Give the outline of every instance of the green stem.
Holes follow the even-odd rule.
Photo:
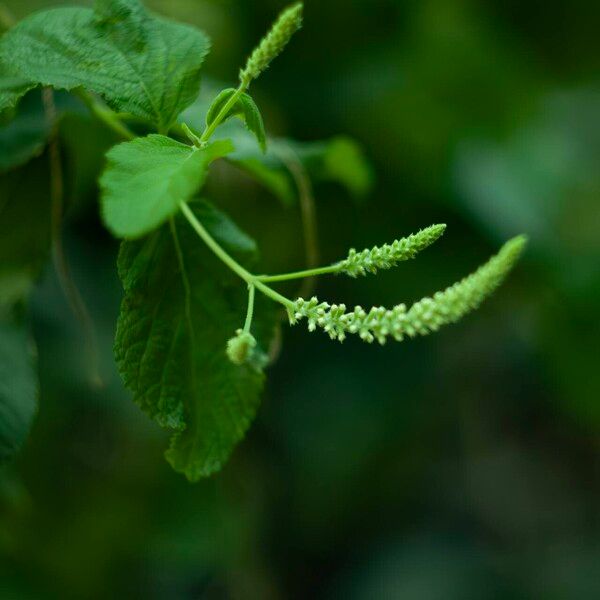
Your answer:
[[[180,202],[180,209],[190,224],[196,232],[216,256],[227,266],[248,284],[254,286],[265,295],[289,309],[293,307],[293,302],[284,296],[278,293],[260,281],[243,267],[224,250],[208,232],[195,216],[192,211],[185,202]]]
[[[117,134],[122,137],[129,140],[133,140],[136,136],[128,127],[123,124],[116,113],[106,106],[98,101],[95,97],[83,89],[78,89],[76,93],[94,115],[102,121]]]
[[[339,272],[340,268],[339,264],[336,264],[328,266],[283,274],[273,275],[264,275],[256,277],[257,281],[266,282],[279,282],[292,280],[326,274],[334,274]]]
[[[320,262],[320,255],[317,228],[317,223],[314,194],[311,182],[307,172],[297,154],[289,144],[283,142],[272,145],[272,149],[280,158],[290,173],[295,182],[297,188],[303,234],[306,261],[305,270],[309,270],[317,268]],[[316,283],[315,276],[309,276],[303,281],[298,294],[301,298],[311,296]]]
[[[216,117],[204,131],[200,139],[201,143],[206,143],[210,138],[216,129],[226,117],[230,111],[235,105],[240,97],[247,89],[248,85],[246,82],[242,81],[235,92],[225,104],[219,112]]]
[[[49,88],[43,88],[42,93],[42,99],[46,118],[51,130],[48,147],[48,151],[50,174],[50,202],[51,206],[50,227],[52,247],[52,256],[59,284],[70,308],[79,324],[83,335],[88,362],[91,385],[99,389],[103,384],[100,372],[98,342],[93,320],[79,289],[72,276],[68,260],[63,245],[62,228],[64,205],[64,182],[62,162],[58,136],[57,115],[53,91]]]
[[[243,330],[244,333],[249,333],[250,331],[254,310],[255,287],[253,284],[249,284],[248,288],[249,292],[247,313],[245,322]]]
[[[195,231],[213,252],[223,262],[234,272],[249,284],[254,284],[254,276],[245,269],[222,248],[212,237],[196,217],[193,212],[185,202],[180,202],[180,208],[182,212]]]
[[[254,279],[254,286],[264,294],[289,309],[293,308],[294,304],[291,300],[280,294],[275,291],[261,282]]]

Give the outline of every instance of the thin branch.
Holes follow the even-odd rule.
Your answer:
[[[314,279],[316,276],[328,274],[335,274],[340,272],[342,264],[338,263],[329,266],[282,274],[274,275],[262,275],[257,277],[258,280],[265,283],[272,282],[278,282],[309,278]]]
[[[248,288],[249,295],[248,296],[248,302],[247,313],[243,330],[246,334],[250,332],[254,311],[255,286],[249,283]]]
[[[296,152],[288,144],[280,144],[275,150],[291,174],[297,187],[303,232],[305,254],[306,270],[310,271],[317,268],[320,258],[315,203],[312,184],[308,175]],[[316,278],[312,275],[302,281],[302,285],[297,295],[301,297],[309,297],[314,290],[316,283]]]
[[[243,267],[220,246],[217,241],[213,238],[196,217],[193,212],[185,202],[180,202],[180,209],[192,227],[213,253],[229,268],[248,284],[252,284],[260,291],[267,296],[289,309],[293,308],[293,302],[260,281],[251,273]]]
[[[73,279],[62,241],[62,220],[64,208],[64,182],[60,150],[58,139],[57,116],[52,89],[44,88],[42,94],[45,114],[51,128],[49,147],[51,210],[51,233],[53,262],[62,291],[71,309],[81,328],[84,339],[91,384],[100,388],[103,384],[99,368],[99,358],[97,338],[92,318],[76,284]]]

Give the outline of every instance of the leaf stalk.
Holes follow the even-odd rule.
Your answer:
[[[241,278],[250,286],[254,287],[273,300],[281,304],[290,310],[293,306],[293,302],[263,283],[254,275],[248,271],[226,252],[209,233],[200,222],[186,203],[182,202],[180,206],[181,211],[192,227],[213,253],[229,268]]]

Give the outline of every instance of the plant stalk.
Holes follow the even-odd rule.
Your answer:
[[[253,284],[249,284],[248,288],[249,292],[247,313],[245,322],[243,330],[244,333],[249,333],[250,331],[254,310],[255,287]]]
[[[329,266],[305,270],[283,274],[273,275],[262,275],[256,277],[257,281],[266,282],[279,282],[292,280],[310,277],[327,274],[334,274],[338,273],[340,269],[339,264],[335,264]]]
[[[195,216],[193,212],[185,202],[180,202],[180,209],[192,227],[200,237],[217,257],[227,266],[248,284],[253,286],[267,296],[289,309],[293,307],[293,302],[258,280],[256,276],[252,274],[243,267],[221,247],[209,233]]]
[[[242,82],[236,90],[235,92],[226,103],[219,112],[216,117],[204,131],[199,140],[203,143],[207,143],[216,129],[226,117],[230,110],[234,107],[238,100],[247,89],[248,83]]]

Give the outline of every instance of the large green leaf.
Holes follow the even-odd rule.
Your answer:
[[[11,75],[21,81],[67,89],[82,87],[99,94],[116,110],[128,112],[151,121],[162,131],[166,131],[182,110],[196,98],[199,88],[199,72],[210,43],[204,33],[190,26],[174,23],[152,15],[146,11],[138,0],[97,0],[94,10],[86,8],[57,8],[31,15],[7,32],[0,40],[0,60]],[[21,88],[14,82],[8,93],[0,93],[0,101],[7,105],[14,104],[14,96]]]
[[[193,481],[219,470],[244,435],[255,415],[265,376],[255,365],[235,366],[226,358],[226,342],[243,322],[247,295],[244,284],[223,267],[209,252],[183,217],[177,217],[171,228],[167,225],[142,240],[122,243],[118,270],[126,292],[118,321],[115,351],[118,367],[127,387],[133,391],[136,403],[162,426],[176,430],[166,456],[174,468]],[[223,215],[204,203],[192,205],[197,217],[221,244],[239,260],[247,263],[255,252],[255,244]],[[262,308],[258,305],[253,331],[264,342],[272,333],[274,304]]]
[[[19,451],[29,432],[30,427],[37,410],[37,378],[34,368],[35,355],[32,342],[24,325],[11,317],[0,315],[0,464],[9,460]]]
[[[102,189],[102,211],[105,224],[117,236],[132,239],[145,235],[160,225],[179,210],[179,204],[190,199],[200,188],[204,182],[209,164],[214,160],[225,155],[233,149],[230,142],[224,140],[216,142],[204,148],[191,147],[161,135],[152,135],[120,144],[107,152],[108,166],[100,181]]]

